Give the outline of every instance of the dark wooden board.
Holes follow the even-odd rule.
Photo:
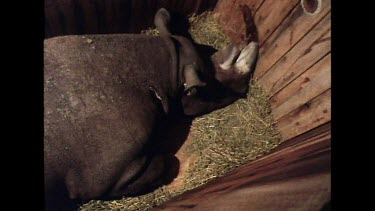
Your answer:
[[[330,199],[330,124],[326,124],[318,128],[296,137],[292,140],[285,142],[273,151],[266,155],[237,169],[232,172],[205,185],[189,192],[185,193],[154,209],[155,210],[267,210],[284,210],[290,208],[306,210],[313,210],[315,208],[324,206]]]

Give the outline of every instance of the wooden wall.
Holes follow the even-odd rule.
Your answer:
[[[222,177],[214,180],[205,185],[176,197],[153,210],[171,210],[175,211],[184,210],[192,210],[253,211],[296,210],[311,211],[323,210],[330,206],[330,198],[331,188],[330,181],[331,177],[330,170],[331,166],[330,141],[330,124],[325,124],[320,127],[314,129],[304,134],[304,136],[296,137],[284,143],[276,149],[261,158],[247,164]]]
[[[188,15],[194,13],[199,13],[208,10],[213,9],[218,0],[44,0],[45,16],[45,38],[64,35],[91,34],[135,33],[153,26],[153,21],[154,15],[159,8],[163,7],[172,13],[176,12],[183,15]]]
[[[254,20],[257,27],[260,46],[259,58],[254,76],[258,81],[270,93],[270,102],[273,110],[273,114],[284,141],[288,140],[326,123],[330,122],[331,116],[331,46],[331,0],[322,0],[320,11],[313,15],[309,15],[304,12],[299,0],[287,0],[283,1],[271,0],[246,0],[226,1],[222,0],[217,3],[215,10],[219,15],[219,19],[226,28],[227,33],[235,40],[241,39],[241,35],[244,28],[239,5],[247,3],[254,13]]]

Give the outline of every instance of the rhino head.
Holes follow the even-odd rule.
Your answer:
[[[187,38],[180,36],[172,35],[169,29],[169,25],[171,17],[167,10],[163,8],[158,10],[155,16],[154,22],[161,36],[171,40],[176,47],[178,72],[177,80],[172,83],[178,92],[181,108],[184,114],[188,116],[195,116],[207,113],[226,106],[238,99],[245,96],[248,90],[250,77],[255,68],[259,49],[257,42],[246,40],[239,45],[231,44],[225,48],[216,52],[207,59],[201,59],[203,58],[196,49],[196,45]]]

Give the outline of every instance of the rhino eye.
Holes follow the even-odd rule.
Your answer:
[[[187,96],[189,96],[196,95],[198,90],[197,89],[196,87],[192,87],[185,92]]]

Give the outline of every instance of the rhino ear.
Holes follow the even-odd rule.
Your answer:
[[[169,12],[164,8],[160,8],[155,15],[154,19],[154,23],[157,29],[160,33],[161,36],[170,36],[171,34],[169,27],[170,20],[171,18]]]
[[[183,73],[184,75],[184,93],[188,95],[192,95],[196,93],[196,88],[198,87],[202,87],[206,85],[206,83],[200,80],[198,74],[197,75],[198,69],[198,65],[197,67],[196,63],[192,63],[194,64],[190,64],[184,67]]]

